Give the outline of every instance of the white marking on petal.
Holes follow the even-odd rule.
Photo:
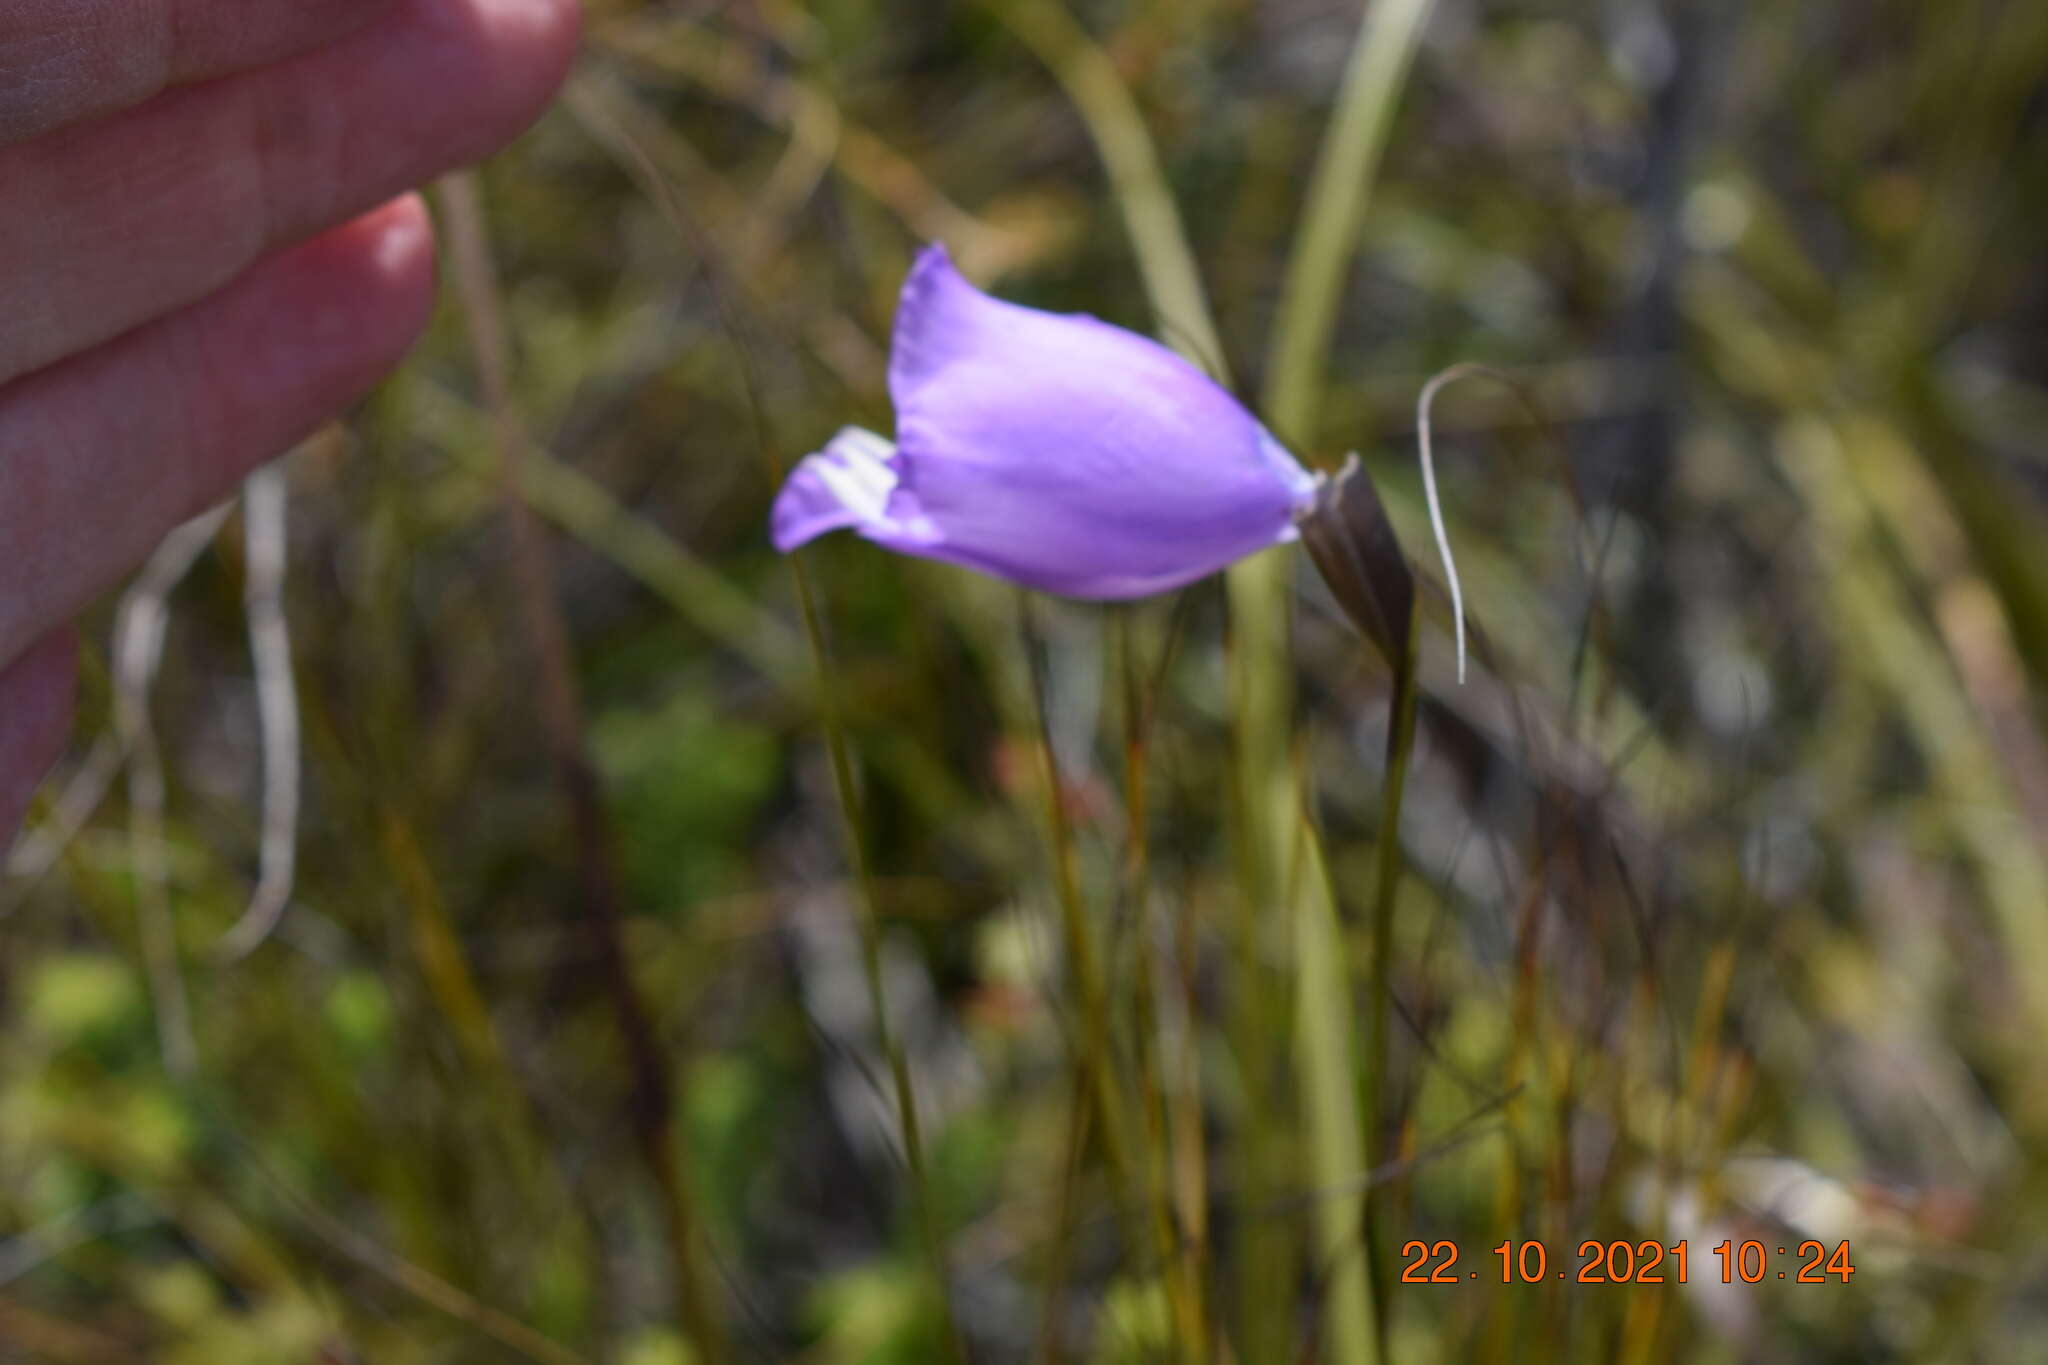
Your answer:
[[[893,464],[895,444],[866,429],[850,426],[839,431],[819,454],[812,469],[834,497],[863,523],[886,523],[888,502],[899,480]]]

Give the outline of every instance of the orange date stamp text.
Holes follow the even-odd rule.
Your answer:
[[[1791,1241],[1725,1240],[1705,1251],[1696,1267],[1690,1243],[1587,1239],[1580,1242],[1571,1258],[1554,1257],[1543,1241],[1508,1239],[1484,1254],[1466,1258],[1456,1242],[1412,1240],[1401,1245],[1401,1284],[1517,1283],[1532,1284],[1552,1279],[1581,1284],[1687,1284],[1696,1273],[1724,1284],[1775,1281],[1806,1284],[1847,1284],[1854,1271],[1850,1242],[1843,1240],[1830,1247],[1817,1240]]]

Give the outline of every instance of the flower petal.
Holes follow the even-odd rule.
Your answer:
[[[894,550],[952,562],[1037,588],[1079,598],[1128,598],[1164,591],[1206,575],[1258,549],[1295,538],[1294,517],[1314,500],[1314,480],[1229,393],[1167,347],[1084,315],[1050,314],[990,298],[958,275],[941,247],[922,252],[903,288],[892,349],[890,384],[898,415],[898,443],[850,427],[800,464],[776,501],[774,542],[785,551],[831,529],[847,527]]]
[[[800,461],[777,496],[771,515],[771,536],[777,549],[786,553],[829,531],[851,527],[862,532],[917,538],[915,527],[899,524],[890,516],[890,501],[898,486],[896,446],[876,433],[851,425],[836,434],[824,448]]]
[[[1035,586],[1076,597],[1127,597],[1157,592],[1193,580],[1268,545],[1293,538],[1293,513],[1312,499],[1313,481],[1230,394],[1180,356],[1151,340],[1083,315],[1058,315],[1006,303],[979,292],[955,271],[941,247],[924,251],[906,282],[897,318],[890,373],[905,486],[956,560]]]

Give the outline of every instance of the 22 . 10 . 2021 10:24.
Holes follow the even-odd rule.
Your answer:
[[[1500,1283],[1537,1283],[1549,1278],[1584,1284],[1686,1284],[1690,1279],[1691,1244],[1682,1240],[1674,1243],[1585,1240],[1578,1245],[1573,1263],[1553,1271],[1550,1252],[1543,1241],[1510,1239],[1491,1249],[1499,1262],[1485,1270],[1459,1270],[1460,1249],[1455,1242],[1411,1240],[1403,1244],[1400,1283],[1448,1285],[1483,1280]],[[1727,1239],[1711,1248],[1721,1283],[1760,1283],[1770,1279],[1805,1284],[1847,1283],[1854,1272],[1849,1241],[1829,1246],[1811,1239],[1791,1245]]]

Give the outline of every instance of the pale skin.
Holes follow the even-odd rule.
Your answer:
[[[491,153],[538,117],[566,73],[576,41],[575,0],[0,0],[0,853],[12,840],[33,791],[68,741],[75,676],[74,616],[136,565],[173,526],[228,496],[250,469],[348,408],[399,361],[428,320],[434,285],[432,227],[413,186]]]

